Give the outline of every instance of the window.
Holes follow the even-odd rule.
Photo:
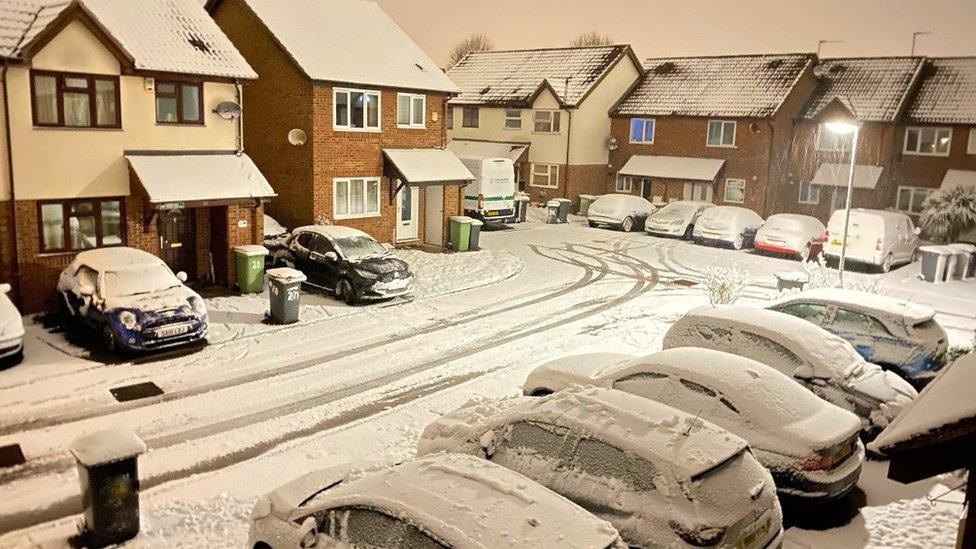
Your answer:
[[[559,182],[559,166],[548,164],[533,164],[530,175],[530,186],[552,188],[558,188]]]
[[[81,251],[98,247],[118,246],[125,244],[124,231],[124,206],[121,198],[110,198],[48,202],[38,203],[38,212],[41,252]]]
[[[559,133],[560,129],[560,117],[561,113],[558,111],[538,110],[534,112],[534,132],[539,133]]]
[[[398,93],[397,97],[398,101],[398,126],[409,128],[425,128],[426,120],[426,96],[422,95]]]
[[[713,120],[708,122],[707,146],[712,147],[735,147],[735,139],[736,121],[721,121]]]
[[[570,430],[549,424],[527,421],[513,423],[502,441],[498,441],[497,452],[517,449],[516,454],[527,450],[533,454],[545,458],[559,459]]]
[[[202,83],[156,81],[156,121],[160,124],[203,124],[203,102]]]
[[[632,143],[639,143],[652,144],[654,140],[655,119],[645,119],[635,118],[631,120],[630,141]]]
[[[454,130],[454,108],[450,106],[447,109],[447,115],[446,126],[448,130]]]
[[[785,371],[782,366],[783,358],[788,363],[790,368],[797,368],[805,365],[804,361],[791,351],[782,345],[765,337],[748,332],[743,331],[741,334],[745,340],[743,349],[750,349],[747,358],[751,358],[768,364],[788,375],[793,376],[793,370]]]
[[[795,316],[819,325],[822,324],[827,314],[827,308],[825,305],[810,303],[795,303],[778,308],[781,312]]]
[[[809,182],[800,182],[798,203],[802,204],[819,204],[820,196],[820,187]]]
[[[505,118],[504,127],[507,129],[515,129],[520,130],[522,127],[522,113],[520,109],[505,109]]]
[[[581,438],[572,456],[571,461],[572,466],[592,476],[623,481],[638,491],[651,491],[655,489],[654,478],[657,474],[654,466],[648,462],[611,445],[591,438]]]
[[[743,203],[745,196],[745,179],[726,179],[726,182],[724,192],[724,201],[731,203]]]
[[[911,187],[899,186],[896,206],[896,210],[910,214],[919,214],[923,211],[925,200],[936,190],[931,188]]]
[[[462,127],[467,128],[479,128],[479,121],[480,111],[478,107],[472,107],[464,106],[462,114]]]
[[[971,128],[969,132],[969,137],[967,147],[967,154],[976,155],[976,128]]]
[[[853,132],[845,134],[829,130],[824,124],[820,124],[818,128],[817,146],[817,150],[823,152],[850,152],[854,136]]]
[[[920,127],[910,127],[906,129],[904,148],[906,154],[918,155],[941,156],[949,156],[952,128]]]
[[[353,507],[334,509],[328,513],[328,520],[327,531],[331,537],[354,547],[370,548],[425,549],[446,549],[446,546],[431,537],[422,530],[403,520],[394,517],[382,511],[366,508]]]
[[[109,76],[32,71],[31,76],[32,110],[34,126],[88,128],[121,128],[120,115],[119,77]]]
[[[618,175],[616,181],[616,186],[615,191],[619,193],[632,193],[633,183],[633,178],[629,176],[622,176]]]
[[[350,178],[348,179],[334,179],[334,218],[339,219],[378,216],[380,212],[380,178]]]
[[[380,93],[373,91],[342,89],[334,89],[334,128],[339,130],[356,131],[380,131]]]

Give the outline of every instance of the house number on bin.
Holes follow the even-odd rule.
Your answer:
[[[297,301],[299,298],[299,288],[291,288],[287,290],[287,295],[286,297],[287,301]]]

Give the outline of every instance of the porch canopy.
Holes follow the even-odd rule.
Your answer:
[[[385,175],[393,179],[400,179],[400,184],[391,192],[395,196],[404,185],[417,186],[437,186],[466,184],[475,178],[454,153],[446,149],[383,149]]]
[[[819,167],[811,184],[823,186],[848,187],[850,164],[822,163]],[[857,164],[855,168],[853,187],[861,189],[874,189],[878,182],[883,171],[883,167]]]
[[[128,153],[125,157],[147,195],[150,203],[154,209],[212,206],[246,202],[253,202],[273,198],[277,194],[247,154],[226,153],[192,154]]]
[[[713,159],[689,157],[665,156],[633,155],[619,171],[619,175],[653,178],[714,182],[725,162],[723,159]]]
[[[454,139],[446,147],[458,157],[479,160],[494,158],[505,158],[510,159],[514,162],[518,161],[529,147],[528,143],[497,142],[462,140]]]
[[[967,187],[976,189],[976,171],[966,170],[962,170],[948,169],[943,179],[939,191],[946,191],[954,189],[958,187]]]

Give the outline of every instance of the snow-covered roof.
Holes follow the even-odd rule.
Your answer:
[[[118,271],[128,269],[137,269],[143,267],[163,264],[163,260],[156,256],[140,249],[125,247],[108,247],[89,250],[78,253],[72,262],[73,269],[81,265],[85,265],[99,272],[110,271]]]
[[[529,147],[529,143],[513,143],[478,141],[453,139],[448,143],[447,148],[455,154],[458,158],[473,159],[506,158],[516,161],[520,158]]]
[[[908,118],[916,122],[929,123],[976,124],[976,57],[959,57],[957,58],[929,58],[924,70],[919,90],[908,112]]]
[[[148,195],[151,203],[194,202],[199,201],[260,199],[273,197],[277,194],[247,154],[229,154],[126,154],[126,158]]]
[[[825,288],[807,290],[792,294],[776,302],[776,304],[782,304],[794,302],[811,301],[842,305],[848,304],[859,309],[879,314],[885,314],[900,317],[913,324],[932,319],[936,312],[930,307],[913,303],[904,299],[847,289]]]
[[[844,187],[848,187],[850,166],[845,163],[831,163],[825,162],[820,164],[811,183],[815,185]],[[855,167],[853,184],[855,188],[875,189],[883,171],[883,166],[877,166],[857,164]]]
[[[646,72],[640,83],[612,110],[614,114],[626,116],[714,116],[760,118],[773,116],[793,90],[803,72],[813,63],[814,55],[807,53],[653,58],[644,61]]]
[[[322,490],[337,481],[341,483],[315,496],[295,516],[303,516],[319,510],[345,506],[362,506],[382,509],[421,527],[452,547],[490,549],[499,547],[582,548],[602,548],[611,545],[618,535],[612,526],[562,497],[516,472],[478,457],[460,454],[436,454],[391,467],[344,474],[337,468],[320,475],[322,482],[317,488],[312,482],[302,482],[302,489]]]
[[[10,59],[20,59],[22,46],[28,43],[70,4],[70,0],[55,1],[27,0],[0,0],[0,57]]]
[[[244,0],[302,71],[312,80],[406,89],[454,93],[459,92],[458,88],[426,53],[374,2],[361,0]]]
[[[872,442],[871,447],[884,453],[892,449],[910,447],[922,442],[915,440],[926,435],[943,434],[950,438],[954,435],[954,429],[976,419],[976,401],[971,394],[976,383],[976,353],[971,352],[957,360],[943,370],[938,377],[925,387],[918,397]],[[972,433],[972,424],[966,430]]]
[[[383,149],[383,154],[399,174],[410,184],[434,183],[452,181],[470,181],[475,178],[471,173],[452,151],[445,149],[429,148],[431,149]]]
[[[327,237],[325,238],[334,239],[351,238],[363,236],[370,237],[367,233],[351,227],[336,225],[308,225],[295,228],[292,232],[296,234],[300,232],[311,232]]]
[[[967,187],[976,189],[976,171],[948,169],[941,183],[940,188],[941,191],[947,191],[959,187]]]
[[[816,118],[826,104],[838,97],[848,101],[859,120],[871,122],[892,122],[901,113],[921,71],[924,59],[920,57],[878,57],[874,58],[838,58],[821,60],[814,70],[820,82],[800,117],[810,120]]]
[[[233,78],[254,79],[257,75],[204,9],[199,1],[191,0],[75,0],[71,3],[51,0],[0,0],[4,23],[3,52],[9,57],[19,57],[44,28],[60,16],[70,17],[67,5],[77,5],[131,61],[136,70]],[[29,37],[18,45],[9,37],[26,24]],[[27,23],[30,13],[39,14],[35,22]]]
[[[129,458],[146,452],[146,444],[128,428],[114,428],[81,436],[75,439],[70,446],[70,451],[79,462],[88,467],[92,467]]]
[[[529,107],[542,88],[549,88],[564,106],[576,107],[601,80],[606,73],[624,56],[632,54],[629,46],[623,45],[479,52],[469,53],[446,73],[461,89],[461,95],[451,100],[452,104]]]
[[[621,175],[713,182],[724,165],[725,159],[648,155],[632,155],[619,171]]]

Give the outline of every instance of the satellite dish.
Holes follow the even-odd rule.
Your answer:
[[[749,130],[753,133],[760,133],[761,129],[759,125],[757,123],[753,122],[749,124]]]
[[[289,143],[294,146],[299,146],[304,145],[307,141],[307,135],[305,131],[301,129],[296,128],[289,131],[287,137]]]
[[[230,101],[225,101],[220,103],[219,103],[213,112],[223,119],[228,120],[235,120],[241,117],[242,111],[241,106],[234,102]]]
[[[618,146],[618,142],[617,138],[611,136],[611,137],[608,138],[606,142],[606,146],[608,150],[613,151],[617,149],[619,145]]]

